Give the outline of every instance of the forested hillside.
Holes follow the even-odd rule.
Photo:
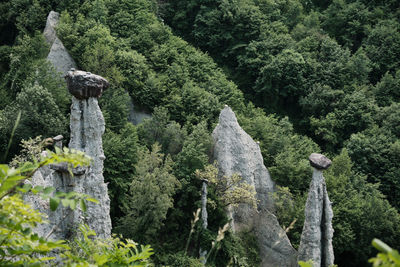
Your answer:
[[[332,167],[324,173],[334,213],[333,217],[335,261],[339,266],[366,266],[368,258],[376,253],[370,243],[375,236],[395,248],[400,249],[400,5],[397,1],[336,0],[332,1],[304,0],[93,0],[14,0],[0,2],[0,161],[7,163],[20,152],[19,142],[40,135],[45,138],[61,134],[68,138],[70,96],[63,81],[46,60],[49,48],[42,35],[48,13],[53,9],[62,15],[56,32],[80,69],[101,75],[109,80],[111,85],[99,100],[106,122],[103,144],[106,158],[104,177],[108,183],[114,232],[144,244],[151,244],[155,251],[153,262],[171,266],[202,266],[198,259],[200,247],[209,249],[227,220],[223,202],[211,184],[209,191],[209,218],[207,231],[196,224],[190,239],[192,214],[200,207],[201,182],[196,175],[196,170],[202,170],[211,163],[212,133],[223,105],[228,105],[234,110],[243,129],[260,143],[265,165],[280,188],[276,195],[277,217],[281,225],[287,226],[296,220],[288,235],[294,247],[298,248],[304,219],[304,206],[311,177],[308,155],[319,151],[333,158]],[[253,235],[228,232],[206,262],[210,266],[256,266],[259,260]],[[136,126],[128,121],[131,102],[153,116]],[[12,131],[19,111],[23,114],[14,135]]]

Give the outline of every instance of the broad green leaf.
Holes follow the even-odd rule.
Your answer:
[[[374,240],[373,238],[372,244],[374,247],[380,251],[387,253],[392,251],[392,248],[391,248],[386,244],[380,240],[375,238]]]
[[[32,241],[36,241],[39,240],[39,237],[37,233],[33,233],[35,234],[32,234],[30,238]]]
[[[31,184],[25,184],[21,187],[18,187],[17,190],[23,193],[26,193],[31,190],[32,186]]]
[[[67,199],[61,199],[61,202],[64,207],[68,207],[70,204],[71,200]]]
[[[82,210],[82,211],[86,212],[87,208],[84,200],[82,199],[80,199],[80,206]]]
[[[31,189],[32,194],[33,193],[36,194],[41,192],[44,188],[43,186],[37,186]]]
[[[57,197],[53,197],[51,198],[50,199],[50,209],[53,211],[55,211],[57,208],[60,202],[60,199]]]
[[[75,210],[77,204],[77,200],[70,200],[69,207],[73,210]]]
[[[53,192],[54,190],[55,192],[55,188],[53,187],[46,187],[43,191],[44,194],[49,194]]]

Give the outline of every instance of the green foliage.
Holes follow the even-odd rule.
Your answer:
[[[307,190],[311,176],[311,170],[307,159],[310,154],[319,150],[318,146],[308,138],[294,133],[292,124],[285,118],[279,120],[274,116],[265,116],[264,112],[249,105],[246,112],[246,116],[242,115],[238,116],[239,122],[243,129],[248,133],[256,140],[260,140],[260,147],[264,159],[264,163],[269,169],[274,180],[278,182],[280,185],[289,187],[291,191],[296,194]]]
[[[0,234],[2,242],[0,248],[0,261],[3,266],[20,266],[25,263],[34,265],[54,258],[51,257],[46,257],[45,254],[56,249],[64,249],[68,248],[64,241],[48,241],[44,238],[32,232],[32,229],[39,223],[44,223],[42,215],[23,202],[20,195],[17,194],[0,199],[0,215],[1,219],[0,224]],[[3,188],[0,188],[1,192],[4,193]],[[8,180],[12,178],[11,176]]]
[[[139,100],[150,97],[145,89],[149,90],[147,83],[150,75],[154,75],[150,68],[146,58],[141,54],[134,50],[118,50],[116,54],[116,61],[119,67],[124,78],[123,86],[129,93],[133,98]],[[151,103],[146,103],[146,106]]]
[[[152,115],[151,119],[146,120],[138,126],[138,132],[140,139],[144,144],[149,149],[153,143],[158,142],[161,146],[163,154],[170,154],[174,159],[176,155],[182,150],[184,141],[187,135],[186,129],[181,127],[178,123],[170,120],[170,117],[166,108],[156,107]]]
[[[203,122],[193,127],[193,131],[189,134],[184,143],[182,150],[179,154],[176,161],[177,173],[178,178],[184,178],[189,179],[194,173],[197,169],[201,170],[205,167],[209,160],[209,156],[211,152],[212,144],[212,138],[210,135],[204,122]]]
[[[42,140],[41,136],[37,136],[37,137],[33,139],[31,138],[28,140],[21,140],[21,144],[20,145],[22,148],[19,155],[16,155],[12,160],[9,165],[13,167],[18,167],[18,165],[22,164],[28,161],[39,161],[41,156],[41,153],[44,149],[46,144],[46,140]]]
[[[216,194],[220,199],[222,204],[226,207],[231,206],[236,207],[240,204],[245,203],[251,205],[255,209],[257,209],[257,203],[255,187],[244,182],[242,182],[242,178],[239,174],[234,174],[229,177],[226,176],[222,177],[218,177],[218,170],[216,166],[209,164],[211,165],[206,165],[202,171],[198,170],[195,171],[195,176],[202,181],[206,181],[215,187]]]
[[[129,239],[122,240],[121,238],[116,236],[103,240],[96,237],[96,233],[85,225],[81,225],[79,228],[79,234],[70,245],[71,245],[72,249],[65,252],[60,256],[64,258],[64,263],[68,266],[153,266],[149,260],[149,257],[153,254],[153,250],[149,245],[145,246],[138,246],[138,244]]]
[[[49,50],[47,43],[45,41],[44,36],[37,32],[33,37],[26,35],[21,36],[17,41],[15,46],[12,47],[9,56],[10,63],[9,64],[9,69],[2,80],[1,87],[8,89],[8,94],[14,98],[22,89],[25,85],[25,80],[35,75],[36,68],[44,64],[44,58],[47,54]]]
[[[283,51],[279,54],[271,58],[269,62],[261,68],[260,73],[257,79],[255,89],[256,93],[261,97],[263,102],[270,102],[274,107],[278,107],[280,105],[292,105],[296,103],[299,96],[303,95],[305,81],[304,77],[307,66],[305,61],[302,55],[292,50],[288,49]]]
[[[171,254],[165,255],[165,260],[162,261],[168,266],[174,267],[187,266],[196,267],[200,267],[204,266],[200,261],[199,259],[185,255],[182,253],[174,253],[176,254]]]
[[[221,242],[221,247],[215,257],[215,266],[225,265],[227,261],[228,262],[227,266],[241,266],[245,267],[256,266],[260,265],[261,260],[260,260],[258,244],[256,236],[252,232],[241,231],[240,233],[236,233],[228,232],[225,237]]]
[[[306,262],[302,261],[300,261],[297,263],[301,266],[299,267],[313,267],[313,262],[314,261],[310,260]]]
[[[305,192],[300,195],[295,195],[290,192],[289,188],[283,187],[278,186],[276,191],[273,196],[275,202],[275,206],[276,210],[274,214],[275,214],[281,226],[285,231],[291,242],[294,248],[298,249],[300,242],[301,234],[303,229],[304,219],[304,209],[307,198],[307,193]]]
[[[106,90],[103,95],[100,99],[100,105],[102,106],[102,110],[105,120],[107,129],[109,129],[117,133],[121,132],[128,122],[129,107],[131,99],[124,89],[120,88],[111,87]]]
[[[376,257],[370,259],[369,262],[373,264],[373,267],[379,267],[377,266],[388,267],[395,267],[400,266],[400,255],[397,250],[393,249],[379,239],[373,239],[372,244],[376,249],[380,251],[380,253],[378,253]]]
[[[373,256],[373,251],[369,245],[374,236],[378,236],[391,245],[397,246],[400,226],[400,217],[397,211],[393,208],[379,191],[376,186],[367,183],[364,177],[356,173],[353,169],[353,165],[346,150],[343,150],[342,153],[333,159],[332,167],[326,171],[324,175],[326,180],[329,197],[334,204],[333,209],[334,214],[333,225],[335,232],[333,243],[335,250],[336,263],[340,266],[345,265],[349,261],[356,265],[364,265],[369,257]]]
[[[115,133],[107,129],[103,137],[103,147],[106,158],[104,165],[104,174],[105,182],[108,182],[108,191],[110,198],[110,214],[114,225],[116,225],[116,220],[124,214],[121,207],[127,205],[127,196],[131,182],[131,178],[135,171],[135,165],[138,160],[138,139],[136,129],[133,125],[127,123],[120,133]]]
[[[399,30],[400,28],[400,23],[396,20],[382,20],[373,28],[368,36],[365,41],[365,50],[368,56],[374,64],[373,65],[373,71],[371,77],[372,81],[374,82],[378,81],[380,77],[388,71],[394,74],[400,67],[398,59],[399,58],[400,34]]]
[[[375,127],[357,134],[352,135],[346,146],[352,159],[356,164],[355,169],[367,176],[370,182],[380,182],[379,188],[387,197],[391,204],[397,208],[400,208],[400,196],[397,194],[398,188],[399,151],[399,142],[396,137],[392,136],[386,127],[379,128]],[[395,130],[397,128],[390,128],[391,130]]]
[[[362,88],[357,88],[354,92],[346,95],[336,109],[329,113],[325,117],[319,118],[311,118],[311,126],[317,137],[322,139],[325,144],[326,149],[333,151],[343,145],[344,141],[348,139],[353,134],[364,130],[373,125],[374,117],[377,111],[377,107],[374,101],[367,96],[366,89]]]
[[[64,240],[56,241],[48,241],[46,237],[42,237],[32,231],[37,224],[45,222],[41,214],[33,209],[28,205],[24,203],[20,195],[15,190],[24,194],[28,192],[35,194],[39,194],[45,199],[50,197],[50,206],[52,210],[56,209],[60,200],[64,206],[75,209],[78,199],[84,208],[84,199],[91,200],[88,196],[74,194],[75,198],[69,197],[75,192],[67,193],[59,193],[54,196],[50,196],[54,189],[50,187],[44,188],[39,186],[34,188],[29,184],[19,187],[20,184],[31,177],[41,167],[53,163],[66,162],[75,168],[79,164],[89,165],[90,159],[81,152],[65,149],[62,151],[57,149],[56,153],[47,150],[47,157],[43,158],[39,161],[26,162],[16,169],[4,164],[0,165],[0,235],[1,239],[0,250],[0,261],[2,265],[13,266],[19,266],[23,264],[35,264],[52,259],[52,257],[46,257],[46,254],[57,249],[69,249]],[[51,203],[57,202],[56,206]]]
[[[395,75],[391,75],[390,73],[386,73],[382,78],[376,85],[374,88],[374,94],[378,105],[383,106],[388,106],[393,102],[400,102],[400,70],[398,70]]]
[[[2,146],[0,146],[0,150],[4,154],[6,149],[5,146],[11,136],[11,132],[17,115],[19,111],[22,111],[21,119],[16,131],[11,148],[11,155],[13,155],[18,151],[17,144],[23,139],[27,139],[32,136],[42,135],[43,136],[54,136],[65,133],[67,126],[66,117],[61,113],[59,108],[55,102],[51,93],[44,87],[35,84],[35,85],[26,85],[17,96],[15,102],[11,105],[7,106],[0,114],[0,135]]]
[[[232,54],[236,54],[243,49],[248,41],[255,38],[259,33],[260,26],[263,22],[263,15],[257,7],[251,4],[251,1],[217,1],[213,4],[210,0],[198,10],[194,21],[193,30],[191,34],[194,41],[198,43],[200,47],[205,49],[217,56],[219,60],[232,58]],[[227,30],[230,26],[232,30]]]
[[[322,27],[341,44],[353,49],[354,50],[360,46],[363,39],[364,39],[369,26],[370,26],[372,14],[362,2],[358,1],[351,3],[346,3],[346,1],[340,0],[334,0],[324,12]]]
[[[127,198],[126,204],[122,208],[126,215],[120,219],[120,223],[116,228],[117,231],[122,233],[127,237],[134,237],[138,240],[142,240],[151,241],[156,235],[166,217],[167,212],[173,205],[173,196],[176,190],[181,185],[172,173],[172,160],[167,156],[164,161],[164,156],[160,151],[159,145],[154,144],[151,152],[146,149],[139,151],[138,156],[139,160],[136,166],[136,173],[131,177],[130,194]]]
[[[0,31],[2,32],[0,40],[1,42],[12,43],[17,35],[27,33],[31,34],[38,30],[42,30],[44,27],[48,12],[52,9],[55,1],[53,0],[17,0],[15,1],[3,1],[0,5],[0,9],[2,12],[0,18]]]

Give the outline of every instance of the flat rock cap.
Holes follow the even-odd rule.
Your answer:
[[[309,157],[310,165],[315,168],[321,170],[329,168],[331,164],[332,163],[330,159],[323,155],[318,153],[312,153]]]
[[[58,135],[52,138],[52,139],[57,142],[58,141],[62,141],[63,140],[63,136],[62,135]]]
[[[67,86],[70,93],[79,99],[86,99],[90,97],[100,97],[105,89],[109,88],[109,82],[104,78],[98,75],[83,71],[72,69],[66,73],[65,78],[67,82]]]

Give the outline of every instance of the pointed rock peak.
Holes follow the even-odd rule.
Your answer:
[[[50,47],[50,51],[47,57],[47,59],[51,64],[58,73],[59,71],[61,78],[65,75],[70,68],[76,68],[76,63],[70,55],[59,38],[58,38],[55,30],[59,20],[59,13],[51,11],[47,18],[46,26],[43,33],[46,39],[46,40]]]
[[[46,39],[46,40],[50,46],[52,45],[56,38],[56,33],[55,29],[58,23],[59,19],[59,13],[55,12],[56,11],[51,11],[48,16],[47,19],[45,28],[43,33]]]
[[[219,119],[219,124],[224,125],[238,125],[238,122],[235,114],[231,108],[227,105],[225,105],[223,110],[220,112]]]

